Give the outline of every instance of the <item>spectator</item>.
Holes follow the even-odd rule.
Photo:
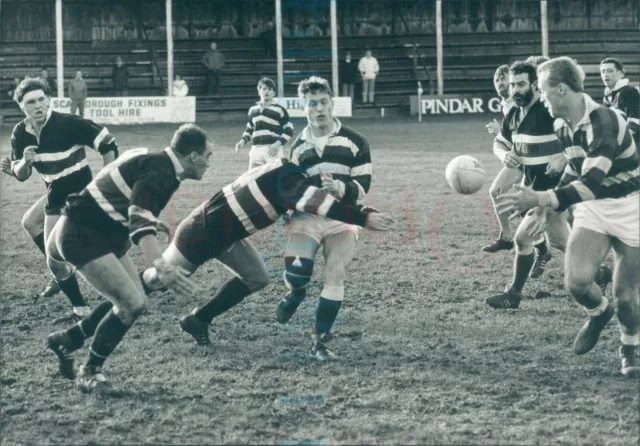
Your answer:
[[[260,37],[265,51],[269,56],[276,56],[277,49],[276,36],[276,31],[273,22],[269,21],[266,28],[260,33]]]
[[[41,68],[41,73],[39,77],[43,80],[46,81],[49,87],[52,91],[52,92],[56,90],[56,83],[54,79],[49,76],[48,70],[45,66]]]
[[[174,96],[183,97],[188,95],[189,90],[185,80],[182,79],[180,75],[176,75],[173,84],[173,94]]]
[[[116,96],[120,97],[124,97],[128,96],[128,82],[129,74],[127,66],[123,62],[120,56],[116,56],[116,63],[113,67],[112,72],[112,82],[115,92]]]
[[[85,101],[88,94],[87,89],[87,85],[83,77],[82,71],[77,71],[75,77],[70,81],[69,86],[69,97],[71,101],[70,112],[74,116],[79,108],[79,116],[83,118],[84,116],[84,111]]]
[[[354,86],[356,79],[358,71],[358,67],[351,57],[351,53],[347,51],[346,56],[344,61],[342,61],[339,69],[339,73],[341,77],[342,91],[342,97],[351,97],[352,101],[354,100]]]
[[[375,104],[374,96],[375,92],[375,83],[379,70],[379,65],[377,59],[372,56],[372,52],[368,49],[359,62],[358,68],[362,77],[362,96],[364,104],[369,103]]]
[[[207,81],[208,95],[218,94],[218,92],[220,81],[220,72],[225,64],[225,57],[217,48],[217,44],[212,42],[210,45],[210,50],[205,53],[203,57],[203,63],[207,70]]]

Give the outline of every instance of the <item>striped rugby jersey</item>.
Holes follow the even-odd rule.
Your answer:
[[[553,160],[562,156],[563,147],[554,131],[554,120],[539,98],[531,106],[525,116],[521,117],[523,108],[516,106],[511,107],[503,120],[501,130],[494,140],[494,151],[503,153],[513,151],[518,160],[525,175],[526,185],[534,185],[534,190],[536,183],[549,184],[549,181],[540,181],[547,176],[545,173],[547,164]],[[557,182],[550,181],[554,186]]]
[[[635,140],[637,146],[640,141],[640,92],[635,88],[629,84],[629,79],[622,79],[616,83],[613,89],[606,88],[603,100],[603,104],[608,107],[613,107],[621,111],[625,114],[627,121],[627,126]]]
[[[265,107],[259,102],[250,108],[248,114],[248,121],[242,139],[247,142],[251,140],[253,146],[268,145],[274,144],[277,141],[281,141],[284,146],[292,137],[294,129],[293,125],[289,121],[289,116],[287,110],[276,102]]]
[[[46,120],[38,137],[27,117],[15,126],[11,137],[12,153],[12,170],[22,158],[24,150],[30,146],[37,146],[37,158],[31,165],[41,176],[49,188],[54,186],[57,180],[75,175],[78,179],[82,178],[77,190],[81,190],[86,185],[85,178],[91,178],[91,173],[85,151],[85,147],[93,148],[103,155],[111,150],[117,154],[117,145],[113,136],[109,134],[107,129],[92,122],[74,115],[59,113],[49,109]]]
[[[302,168],[284,159],[278,158],[247,172],[215,194],[205,205],[205,211],[207,227],[226,240],[229,244],[242,239],[273,224],[288,210],[296,210],[322,216],[347,223],[365,226],[366,216],[356,207],[339,201],[325,191],[314,186],[312,180]]]
[[[362,135],[350,128],[341,124],[339,120],[334,118],[335,123],[333,132],[329,134],[325,145],[312,135],[309,125],[303,130],[292,145],[290,158],[293,163],[302,167],[311,178],[316,187],[322,187],[321,173],[331,173],[334,179],[340,180],[344,185],[344,193],[337,198],[346,203],[355,204],[359,201],[364,199],[370,188],[372,173],[372,166],[369,145],[366,139]]]
[[[588,94],[583,94],[586,107],[585,115],[572,131],[564,119],[555,120],[555,131],[563,145],[566,156],[569,160],[559,185],[554,191],[558,204],[557,210],[562,211],[574,204],[584,201],[609,198],[620,198],[638,191],[640,187],[639,157],[635,143],[628,130],[622,113],[598,104]]]
[[[92,182],[78,194],[70,195],[63,213],[73,220],[82,222],[104,232],[120,235],[125,239],[128,235],[135,244],[145,235],[157,233],[158,216],[179,186],[184,170],[176,156],[170,148],[160,151],[153,152],[145,148],[129,149],[116,160],[103,168]]]

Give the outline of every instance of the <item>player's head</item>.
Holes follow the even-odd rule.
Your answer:
[[[298,86],[298,95],[303,101],[305,114],[310,125],[316,127],[321,128],[329,126],[333,119],[333,93],[327,80],[317,76],[313,76],[309,78],[301,81]]]
[[[537,90],[537,76],[536,69],[532,64],[520,61],[513,63],[509,69],[509,83],[511,95],[515,103],[521,107],[525,107],[531,103]]]
[[[14,99],[28,118],[38,123],[42,123],[46,120],[46,116],[49,108],[51,89],[47,82],[40,78],[33,78],[25,77],[19,84],[14,92]]]
[[[605,86],[609,88],[613,88],[620,79],[624,78],[624,67],[622,63],[618,60],[614,58],[606,58],[600,62],[600,71],[601,77]]]
[[[262,77],[259,81],[257,85],[257,90],[260,97],[261,102],[268,102],[272,100],[276,93],[276,87],[275,82],[271,79],[267,77]]]
[[[539,84],[542,101],[549,110],[552,116],[558,118],[566,117],[570,109],[576,101],[583,91],[584,72],[578,63],[569,57],[564,56],[562,57],[554,58],[542,64],[538,68]]]
[[[510,95],[509,88],[509,66],[505,64],[498,67],[494,74],[493,80],[495,89],[497,93],[500,97],[504,99],[508,99]]]
[[[198,126],[194,124],[182,124],[174,134],[170,144],[171,149],[175,153],[184,169],[186,178],[197,179],[201,179],[204,175],[210,164],[210,159],[212,155],[213,144],[204,131]]]
[[[550,58],[545,56],[536,56],[532,55],[525,59],[525,62],[533,65],[536,67],[541,64],[549,60],[550,60]]]

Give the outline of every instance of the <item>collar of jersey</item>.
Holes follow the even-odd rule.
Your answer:
[[[301,135],[301,139],[308,142],[314,140],[315,138],[311,132],[310,126],[308,124]],[[330,138],[334,136],[339,132],[341,128],[341,124],[340,120],[334,117],[333,119],[334,123],[334,128],[332,132],[327,135]]]
[[[617,81],[617,82],[611,90],[608,86],[605,89],[605,95],[608,95],[615,91],[616,91],[629,84],[629,80],[628,78],[624,78]]]
[[[26,131],[27,131],[35,136],[36,134],[30,118],[26,118]],[[48,109],[45,117],[45,121],[42,126],[41,128],[41,132],[42,130],[48,122],[52,114],[53,110],[50,106]]]
[[[599,107],[599,104],[594,101],[587,93],[582,93],[585,104],[585,113],[578,123],[574,126],[577,128],[584,125],[589,123],[589,116],[593,110]]]
[[[173,151],[170,147],[168,147],[163,150],[166,152],[170,159],[174,167],[174,169],[176,173],[176,177],[178,181],[182,181],[184,177],[184,169],[177,157]]]

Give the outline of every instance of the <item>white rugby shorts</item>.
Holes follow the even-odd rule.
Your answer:
[[[320,243],[328,236],[347,231],[353,233],[357,241],[360,228],[359,226],[345,223],[339,221],[316,215],[297,211],[294,211],[288,225],[288,230],[292,234],[303,234],[307,235]]]
[[[577,203],[573,212],[574,219],[573,223],[573,227],[579,227],[610,236],[615,238],[632,247],[640,247],[640,194],[636,192],[622,198],[593,200]]]

